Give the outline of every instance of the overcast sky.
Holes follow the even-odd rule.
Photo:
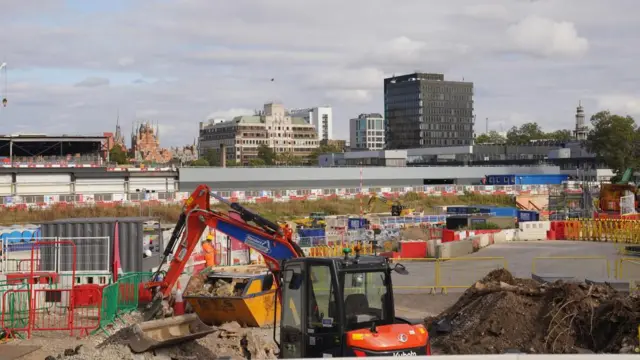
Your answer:
[[[420,71],[445,73],[445,79],[474,81],[475,89],[476,133],[484,132],[486,117],[492,131],[534,120],[546,129],[573,128],[576,104],[581,100],[588,116],[601,109],[640,116],[640,1],[636,0],[257,0],[23,0],[0,0],[0,61],[8,62],[7,107],[0,109],[1,133],[33,132],[51,134],[94,134],[114,130],[118,112],[127,137],[136,118],[160,123],[162,145],[171,146],[190,144],[197,135],[198,122],[213,116],[226,118],[251,112],[269,100],[282,101],[287,108],[331,105],[334,112],[334,137],[348,139],[348,119],[364,112],[383,112],[382,86],[384,76]]]

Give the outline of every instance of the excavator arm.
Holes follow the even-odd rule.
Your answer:
[[[162,281],[153,281],[147,284],[147,288],[154,288],[165,297],[169,296],[173,287],[182,273],[190,257],[207,227],[215,229],[242,242],[262,255],[267,265],[272,272],[279,272],[283,260],[305,256],[300,247],[284,234],[280,226],[245,208],[237,203],[232,203],[213,193],[207,185],[199,185],[186,201],[178,221],[164,252],[164,263],[172,255],[167,272]],[[228,214],[210,209],[210,196],[230,206],[231,210]]]

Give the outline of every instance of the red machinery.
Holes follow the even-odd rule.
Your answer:
[[[347,248],[343,258],[305,258],[301,248],[284,234],[280,226],[256,214],[236,203],[231,203],[211,192],[209,187],[201,184],[188,199],[164,253],[165,258],[174,253],[164,280],[145,284],[155,291],[155,298],[145,317],[149,320],[160,311],[162,298],[170,294],[201,236],[209,227],[233,237],[262,254],[278,285],[276,305],[282,303],[279,342],[274,337],[280,348],[280,358],[367,356],[417,356],[430,354],[429,336],[421,320],[413,321],[395,316],[395,310],[391,275],[394,271],[403,275],[409,274],[401,264],[391,265],[387,258],[379,256],[360,256],[356,246],[355,256],[350,256]],[[142,350],[196,338],[209,332],[200,326],[197,332],[178,335],[165,339],[161,343],[143,334],[148,327],[157,333],[164,325],[155,321],[139,324],[140,330],[129,346]],[[210,209],[210,195],[230,206],[234,216]],[[191,317],[182,322],[173,318],[166,326],[193,328],[183,326],[185,322],[192,321]]]

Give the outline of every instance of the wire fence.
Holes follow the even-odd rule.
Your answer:
[[[33,334],[41,332],[56,333],[68,332],[69,336],[84,335],[99,331],[107,333],[109,326],[119,320],[124,323],[122,316],[135,310],[142,304],[151,300],[151,293],[143,284],[151,279],[152,273],[128,273],[113,283],[108,266],[108,245],[108,238],[94,237],[35,241],[28,244],[16,244],[9,242],[3,242],[2,267],[4,280],[0,281],[0,329],[10,337],[31,338]],[[82,251],[93,252],[92,256],[78,257]]]

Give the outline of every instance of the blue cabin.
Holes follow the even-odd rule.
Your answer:
[[[510,174],[506,175],[490,175],[486,176],[486,185],[559,185],[568,180],[569,175],[559,174]]]

